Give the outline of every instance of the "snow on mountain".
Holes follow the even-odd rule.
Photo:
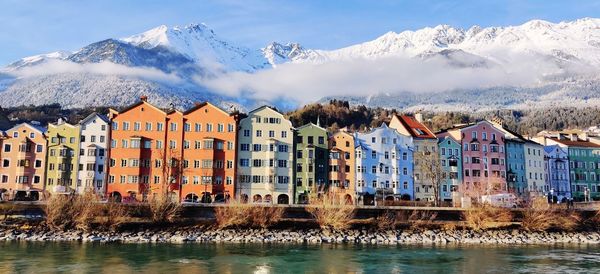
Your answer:
[[[31,56],[23,58],[8,65],[2,70],[7,71],[12,71],[17,70],[24,67],[40,64],[47,61],[47,60],[54,59],[62,60],[68,57],[71,53],[64,51],[57,51],[49,53]]]
[[[414,31],[389,32],[371,41],[331,51],[320,51],[310,50],[305,53],[297,53],[295,58],[291,58],[289,62],[324,62],[336,60],[344,60],[360,58],[374,59],[389,56],[410,58],[450,50],[460,50],[502,64],[513,61],[506,58],[507,53],[546,56],[561,60],[566,60],[580,62],[596,66],[600,66],[600,19],[590,18],[585,18],[574,21],[568,22],[553,23],[541,20],[533,20],[518,26],[480,28],[478,25],[466,30],[445,25],[439,25],[432,28],[428,27]]]
[[[90,44],[74,52],[56,52],[23,58],[0,70],[0,106],[59,103],[67,107],[79,107],[95,105],[123,105],[134,101],[144,93],[159,105],[167,106],[171,103],[183,107],[191,105],[193,101],[209,100],[224,107],[234,105],[248,109],[263,103],[282,103],[278,101],[267,102],[254,99],[250,96],[255,91],[249,90],[246,96],[222,95],[199,84],[198,78],[216,78],[230,73],[245,72],[242,77],[252,78],[259,71],[295,71],[282,69],[282,65],[334,63],[338,61],[375,60],[391,57],[409,59],[423,62],[444,60],[450,65],[448,69],[469,68],[509,68],[514,64],[539,66],[548,62],[555,65],[551,69],[573,68],[600,68],[600,19],[586,18],[578,20],[557,23],[535,20],[516,26],[483,28],[476,25],[466,30],[445,25],[398,33],[390,31],[373,40],[335,50],[308,49],[297,43],[271,43],[261,49],[252,49],[224,40],[204,24],[193,24],[181,27],[160,26],[142,33],[121,39],[108,39]],[[562,103],[579,105],[600,103],[600,79],[588,75],[581,77],[548,73],[544,81],[535,86],[521,87],[504,86],[445,91],[434,93],[397,92],[393,90],[378,90],[374,87],[364,91],[364,96],[336,96],[358,104],[400,108],[416,107],[437,110],[452,109],[519,108],[554,105]],[[162,79],[176,78],[181,80],[171,82],[142,75],[168,75]],[[117,64],[118,70],[107,70],[103,64]],[[317,85],[328,79],[324,76],[317,81],[306,83]],[[285,97],[286,88],[281,88],[282,95],[273,93],[273,97]],[[123,73],[127,68],[135,69],[137,73]],[[56,63],[64,67],[57,69],[50,66]],[[369,66],[364,71],[374,71]],[[310,73],[309,69],[300,73]],[[364,62],[371,65],[376,62]]]
[[[191,24],[184,27],[175,26],[171,28],[164,25],[136,35],[120,39],[123,41],[142,48],[149,49],[153,49],[159,47],[163,47],[182,54],[199,63],[205,66],[213,67],[223,71],[238,71],[253,72],[270,66],[265,60],[260,51],[237,46],[218,37],[213,31],[203,24]]]

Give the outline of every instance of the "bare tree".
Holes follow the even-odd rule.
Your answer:
[[[422,172],[422,182],[426,182],[431,183],[431,187],[433,188],[434,200],[434,206],[439,206],[440,196],[440,189],[443,182],[445,178],[445,172],[443,167],[441,163],[441,158],[439,154],[435,151],[429,151],[429,149],[425,147],[422,151],[419,151],[414,154],[415,162],[415,167]]]
[[[158,193],[158,195],[151,197],[149,203],[152,214],[152,217],[155,222],[173,222],[178,216],[181,209],[181,205],[178,200],[180,197],[174,199],[171,191],[172,185],[177,185],[180,189],[182,177],[185,167],[180,153],[175,149],[167,147],[164,151],[160,151],[161,164],[160,168],[162,177],[159,184],[152,188],[149,188],[151,194]]]

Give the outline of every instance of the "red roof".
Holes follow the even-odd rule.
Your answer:
[[[585,141],[578,139],[577,141],[573,141],[569,139],[565,139],[561,140],[553,137],[554,138],[548,138],[550,139],[557,142],[568,146],[579,147],[583,147],[600,148],[600,145],[593,143],[589,141]]]
[[[413,116],[404,115],[400,115],[398,116],[397,116],[401,122],[407,130],[411,135],[413,137],[417,138],[436,139],[437,137],[432,132],[432,131],[420,122],[416,120]]]

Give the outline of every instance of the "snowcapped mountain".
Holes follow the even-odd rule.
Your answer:
[[[140,34],[121,39],[121,41],[146,49],[154,49],[158,47],[162,47],[184,55],[194,61],[203,65],[214,66],[224,71],[240,71],[251,72],[268,67],[269,65],[259,50],[254,50],[243,47],[237,46],[220,38],[210,29],[204,24],[192,24],[184,27],[177,26],[170,28],[163,25]]]
[[[344,89],[332,84],[329,89],[318,88],[318,95],[328,98],[347,99],[354,103],[375,106],[440,110],[453,109],[479,110],[489,108],[525,108],[566,104],[600,105],[600,78],[595,76],[600,69],[600,19],[586,18],[568,22],[552,23],[540,20],[535,20],[516,26],[461,29],[444,25],[397,33],[389,32],[373,40],[335,50],[308,49],[297,43],[271,43],[258,50],[238,45],[220,37],[205,24],[192,24],[185,26],[160,26],[139,34],[119,39],[108,39],[89,44],[74,52],[56,52],[27,57],[12,63],[0,70],[0,106],[58,103],[66,107],[82,107],[96,105],[125,105],[136,101],[140,95],[146,95],[159,105],[166,106],[172,103],[182,108],[190,106],[195,101],[209,100],[227,109],[233,106],[246,110],[264,103],[291,105],[284,99],[291,94],[293,98],[306,97],[309,91],[332,78],[342,81],[347,80],[353,86],[365,86],[364,91],[346,95],[332,92]],[[392,78],[399,76],[385,71],[403,66],[403,60],[411,60],[405,64],[412,65],[431,62],[433,67],[441,63],[445,70],[477,69],[508,73],[490,80],[494,85],[471,88],[443,86],[434,92],[418,93],[404,87],[395,89],[394,83],[381,87],[388,79],[372,78],[375,74]],[[533,85],[519,86],[502,80],[530,70],[539,71],[543,77]],[[364,67],[346,72],[334,66],[319,71],[319,66],[340,63],[342,68],[351,67],[353,61],[364,61]],[[239,78],[226,78],[233,75],[247,81],[235,87]],[[267,96],[255,96],[264,88]],[[313,66],[299,70],[290,69],[306,65]],[[295,82],[284,82],[298,77],[300,85]],[[219,86],[206,84],[216,79]],[[418,87],[425,83],[415,83],[407,87]],[[390,59],[382,66],[376,61]],[[355,77],[366,73],[369,77]],[[305,74],[319,74],[311,78]],[[293,90],[299,86],[307,90]],[[359,81],[374,81],[365,84]]]
[[[8,65],[6,67],[4,70],[8,71],[12,71],[17,70],[24,67],[31,66],[43,63],[49,60],[63,60],[68,57],[71,53],[64,51],[57,51],[51,53],[36,55],[23,58]]]
[[[411,58],[450,51],[461,51],[484,58],[502,64],[512,61],[506,59],[506,53],[545,56],[566,61],[577,61],[596,66],[600,65],[600,19],[585,18],[574,21],[568,22],[553,23],[541,20],[533,20],[518,26],[481,28],[477,25],[465,30],[442,24],[432,28],[425,28],[414,31],[404,31],[399,33],[389,32],[371,41],[331,51],[315,50],[305,50],[300,46],[295,44],[295,51],[280,49],[285,47],[269,47],[278,43],[273,43],[264,50],[266,56],[284,53],[288,53],[286,61],[291,62],[315,62],[320,63],[337,60],[344,60],[360,58],[371,59],[393,56]]]

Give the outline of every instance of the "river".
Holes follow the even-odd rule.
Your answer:
[[[63,242],[1,242],[0,247],[0,273],[108,273],[112,274],[123,273],[421,273],[600,273],[600,245],[564,246],[412,246],[384,247],[348,245],[275,245],[239,244],[102,244]]]

